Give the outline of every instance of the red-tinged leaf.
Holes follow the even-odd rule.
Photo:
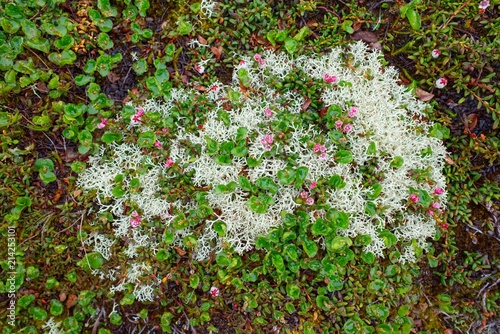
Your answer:
[[[107,79],[112,83],[114,83],[120,80],[120,76],[119,76],[113,72],[111,72],[107,75]]]
[[[301,107],[301,111],[306,111],[309,107],[312,101],[310,98],[307,98],[304,103],[303,103]]]
[[[356,31],[351,37],[352,39],[357,41],[361,40],[368,43],[376,43],[378,40],[378,38],[376,34],[372,32],[368,31]]]
[[[467,134],[471,134],[474,129],[477,125],[478,121],[478,114],[474,113],[468,115],[466,121],[464,125],[464,133]]]
[[[69,295],[66,301],[66,308],[69,309],[74,306],[77,302],[78,298],[76,295]]]
[[[416,88],[415,92],[419,98],[420,99],[425,102],[430,101],[434,96],[435,95],[428,92],[418,88]]]

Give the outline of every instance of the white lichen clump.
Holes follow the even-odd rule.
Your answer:
[[[390,231],[398,239],[401,262],[412,262],[416,259],[414,246],[425,248],[426,239],[434,235],[436,222],[434,218],[446,204],[445,181],[442,172],[445,150],[439,139],[428,136],[432,123],[424,121],[426,104],[415,99],[405,87],[397,84],[397,70],[381,65],[379,54],[370,52],[362,43],[353,44],[346,58],[344,49],[338,48],[323,56],[302,56],[294,60],[285,55],[266,52],[241,59],[234,72],[232,85],[228,86],[216,82],[203,93],[187,89],[174,89],[165,101],[150,100],[137,107],[138,112],[128,129],[138,135],[147,131],[163,131],[140,119],[156,112],[164,119],[174,116],[172,110],[181,103],[203,97],[211,106],[202,119],[196,119],[196,132],[178,124],[165,131],[176,135],[154,144],[164,152],[164,159],[132,143],[112,144],[90,159],[88,169],[78,177],[78,185],[83,189],[96,191],[99,211],[113,213],[114,239],[128,239],[126,254],[129,258],[126,282],[134,284],[139,300],[152,299],[154,282],[139,286],[140,278],[153,274],[151,267],[139,265],[133,261],[141,261],[138,250],[150,249],[155,253],[162,241],[162,232],[187,217],[191,217],[201,204],[194,198],[180,195],[173,200],[166,195],[182,175],[191,174],[191,186],[206,193],[203,202],[212,212],[203,222],[203,228],[196,233],[195,258],[201,260],[229,246],[240,253],[253,249],[255,238],[280,225],[282,214],[302,210],[324,215],[326,207],[349,215],[349,227],[336,230],[339,235],[352,238],[361,235],[369,235],[371,241],[363,250],[381,257],[386,246],[380,231]],[[337,109],[335,126],[326,128],[324,123],[289,121],[286,130],[280,131],[276,125],[286,119],[320,112],[306,107],[307,101],[297,90],[280,89],[269,81],[281,82],[298,70],[307,75],[302,80],[309,85],[311,81],[321,86],[318,98],[326,109]],[[264,179],[276,187],[270,189],[258,188],[265,203],[262,210],[252,206],[252,197],[258,195],[242,186],[242,175],[254,186]],[[279,171],[307,168],[307,174],[300,185],[280,181]],[[107,259],[114,244],[108,237],[95,236],[87,244],[94,244],[94,250]],[[229,160],[219,161],[223,143],[243,143],[247,151],[241,154],[227,154]],[[200,226],[187,226],[176,230],[173,245],[179,245]],[[123,175],[122,186],[126,191],[120,198],[113,195],[117,175]],[[333,187],[327,181],[336,176],[343,182],[344,187]],[[140,181],[140,191],[132,191],[128,188],[134,178]],[[149,221],[160,222],[161,228],[147,226]],[[225,234],[215,228],[222,224],[225,228]],[[342,161],[342,156],[350,153],[349,161]],[[248,158],[260,163],[249,166]],[[220,150],[213,153],[214,142]]]

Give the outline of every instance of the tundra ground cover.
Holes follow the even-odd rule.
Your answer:
[[[495,332],[498,328],[499,271],[498,104],[498,3],[449,1],[397,3],[360,2],[319,4],[305,0],[280,4],[256,0],[243,7],[239,1],[168,3],[143,0],[111,2],[103,0],[94,2],[26,1],[2,2],[0,71],[2,146],[2,240],[6,245],[2,271],[4,332],[222,332],[431,332]],[[360,40],[383,53],[384,58],[378,58],[350,40]],[[372,109],[394,110],[378,127]],[[369,91],[379,74],[391,78],[391,84]],[[413,140],[392,144],[391,129]],[[13,326],[8,324],[12,299],[15,303]],[[398,73],[385,66],[380,70],[380,61],[397,67]],[[405,155],[413,146],[418,154]],[[256,232],[244,230],[250,223]]]

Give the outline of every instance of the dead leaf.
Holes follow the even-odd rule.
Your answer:
[[[222,54],[223,49],[222,46],[217,47],[213,46],[212,45],[211,50],[212,52],[215,56],[217,60],[220,59],[220,58]]]
[[[78,299],[79,298],[75,295],[69,295],[66,302],[66,308],[69,309],[75,305]]]
[[[66,300],[66,296],[67,297],[65,292],[63,291],[61,291],[59,295],[59,299],[62,303],[63,302]]]
[[[453,160],[447,155],[445,158],[445,160],[448,164],[453,165],[455,164],[454,160]]]
[[[193,88],[198,91],[204,92],[205,90],[206,92],[206,88],[203,86],[194,86]]]
[[[478,121],[478,114],[474,113],[468,115],[466,121],[464,125],[464,133],[467,134],[471,134],[474,129],[477,125]]]
[[[357,41],[361,40],[368,43],[375,43],[379,40],[378,39],[377,35],[372,32],[368,31],[356,31],[351,37],[352,39]]]
[[[82,192],[82,190],[78,189],[79,190],[75,190],[73,193],[73,197],[77,198]]]
[[[448,328],[449,329],[445,329],[443,333],[444,334],[452,334],[455,332],[453,330]]]
[[[424,90],[417,88],[416,88],[415,92],[420,99],[425,102],[430,101],[434,96],[434,94],[432,94]]]
[[[113,72],[111,72],[107,75],[107,79],[112,83],[114,83],[120,80],[120,76],[119,76]]]
[[[303,103],[301,107],[301,111],[306,111],[310,105],[312,101],[310,98],[307,98],[304,103]]]
[[[198,41],[200,44],[207,45],[207,40],[200,36],[198,36]]]
[[[186,254],[186,251],[185,251],[179,247],[178,246],[174,246],[174,249],[178,255],[183,256]]]
[[[363,23],[358,22],[353,25],[353,30],[356,32],[361,28],[362,24]]]

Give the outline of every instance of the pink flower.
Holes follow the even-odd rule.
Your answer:
[[[438,188],[435,189],[434,194],[439,195],[443,193],[444,192],[443,189],[438,187]]]
[[[140,225],[142,220],[139,214],[135,211],[131,213],[131,219],[130,223],[133,228],[134,228]]]
[[[322,145],[318,143],[316,143],[313,149],[313,152],[319,152],[321,148]]]
[[[448,229],[449,227],[449,225],[445,223],[442,223],[441,225],[444,229]]]
[[[300,193],[300,197],[304,199],[308,197],[308,192],[306,191],[301,191]]]
[[[335,123],[335,125],[337,129],[341,129],[341,128],[343,124],[344,123],[340,120],[337,120]]]
[[[131,124],[133,125],[140,124],[141,122],[142,114],[137,113],[133,115],[132,115],[130,119],[131,119]]]
[[[271,117],[272,116],[272,112],[270,108],[266,107],[264,111],[265,111],[265,115],[268,117]]]
[[[314,199],[310,197],[306,199],[306,204],[310,205],[310,206],[314,204]]]
[[[313,181],[310,185],[309,187],[311,190],[315,188],[317,186],[317,182],[315,181]]]
[[[479,5],[480,6],[478,6],[480,10],[484,10],[489,7],[490,3],[489,0],[482,0]]]
[[[209,91],[217,91],[219,90],[219,86],[215,84],[213,85],[209,88]]]
[[[434,214],[435,213],[431,210],[428,210],[429,215],[433,216]]]
[[[107,119],[102,119],[100,123],[97,126],[98,129],[103,129],[107,124]]]
[[[141,108],[139,108],[136,113],[136,114],[138,117],[142,117],[144,114],[145,113],[143,109]]]
[[[324,80],[328,83],[333,83],[337,81],[337,77],[335,76],[331,76],[330,74],[326,73],[325,73],[323,77]]]
[[[167,128],[163,128],[162,131],[163,133],[167,133],[168,132]]]
[[[352,131],[353,128],[351,124],[348,124],[344,126],[343,131],[347,133],[348,132]]]
[[[410,197],[409,197],[411,201],[415,203],[420,201],[420,199],[417,195],[413,194],[411,194]]]
[[[154,144],[154,146],[158,148],[159,149],[163,148],[162,147],[162,143],[160,141],[156,141]]]
[[[355,117],[356,113],[358,112],[358,108],[356,107],[351,107],[351,108],[348,113],[348,117],[351,118]]]
[[[439,209],[440,207],[440,203],[436,202],[432,204],[431,207],[435,209]]]
[[[244,60],[240,60],[239,63],[240,66],[244,66],[246,63],[246,61]]]
[[[259,66],[264,66],[266,64],[266,60],[262,59],[261,58],[258,62]]]
[[[212,286],[210,290],[210,294],[212,297],[216,297],[219,296],[220,292],[219,288],[218,288],[214,286]]]
[[[254,58],[254,60],[258,62],[262,59],[260,54],[256,53],[258,54],[255,54],[253,58]]]
[[[174,161],[170,158],[168,158],[166,164],[164,165],[168,168],[171,167],[174,163]]]
[[[443,88],[446,86],[448,82],[446,78],[444,77],[439,78],[436,82],[436,86],[438,89],[442,89]]]
[[[324,151],[323,153],[322,153],[318,156],[320,160],[326,160],[328,156]]]
[[[432,49],[431,56],[434,58],[438,58],[441,53],[440,50],[436,49],[434,49],[433,51]]]

